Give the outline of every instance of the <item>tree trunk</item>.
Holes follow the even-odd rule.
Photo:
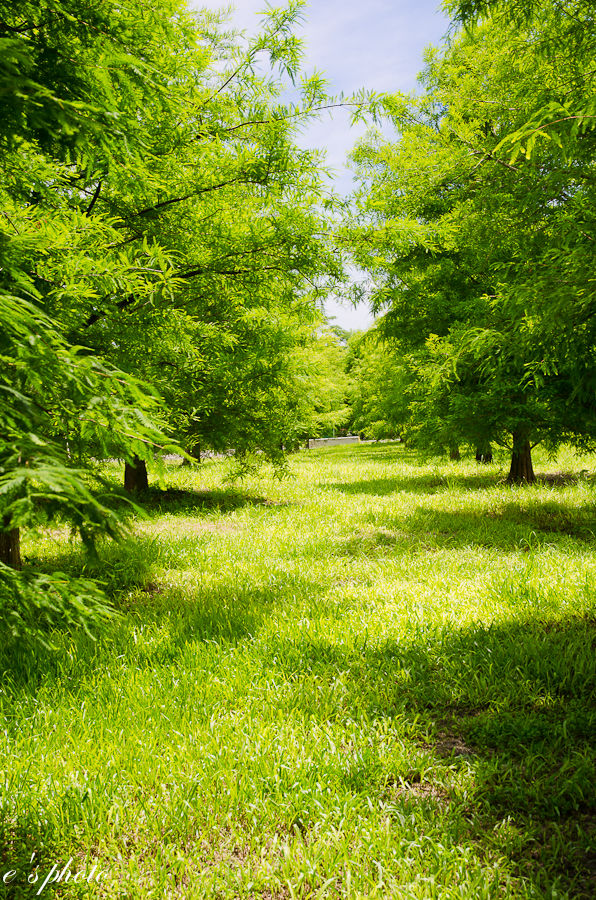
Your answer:
[[[493,459],[492,450],[490,443],[476,448],[475,458],[478,463],[483,463],[485,464],[492,463]]]
[[[458,447],[454,446],[449,449],[449,456],[450,460],[457,461],[461,460],[461,455]]]
[[[20,532],[19,528],[14,528],[8,531],[0,531],[0,562],[14,569],[20,570],[22,566],[20,551]]]
[[[524,482],[530,484],[535,482],[536,478],[533,469],[531,455],[531,448],[529,440],[527,436],[519,432],[513,432],[513,447],[510,470],[508,475],[507,482],[511,484],[518,484]]]
[[[185,456],[182,461],[182,466],[190,466],[201,463],[201,453],[200,444],[196,444],[192,450],[188,450],[189,455],[193,458],[194,462],[192,462],[188,459]]]
[[[127,491],[132,494],[138,494],[148,490],[148,475],[145,461],[134,455],[132,463],[125,462],[124,486]]]

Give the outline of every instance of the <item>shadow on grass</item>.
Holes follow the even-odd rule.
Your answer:
[[[426,471],[417,473],[415,465],[406,476],[387,477],[346,482],[329,482],[320,486],[330,490],[334,490],[350,495],[362,494],[384,496],[401,492],[413,494],[432,494],[451,491],[473,491],[484,490],[503,485],[505,481],[504,471],[496,466],[482,467],[472,473],[459,473],[454,470],[441,475]],[[536,487],[544,485],[554,488],[575,485],[581,482],[588,482],[594,484],[594,479],[585,477],[576,473],[555,472],[537,475]],[[404,454],[394,457],[397,463],[405,460]],[[531,498],[534,486],[524,486]]]
[[[548,626],[533,622],[471,627],[458,632],[418,632],[408,643],[387,642],[377,647],[346,649],[344,644],[275,642],[268,664],[297,684],[291,704],[303,703],[304,713],[320,721],[343,718],[369,721],[389,717],[405,723],[418,738],[421,753],[432,758],[422,769],[432,773],[432,759],[447,758],[454,773],[462,766],[474,769],[474,788],[462,799],[453,799],[453,811],[469,828],[468,839],[495,851],[495,835],[505,822],[507,831],[514,834],[513,846],[498,849],[508,857],[516,874],[532,880],[542,896],[551,896],[555,885],[576,898],[592,898],[596,893],[596,761],[593,743],[596,735],[596,619],[572,618]],[[403,804],[432,796],[435,790],[430,773]],[[387,782],[386,775],[383,786],[369,782],[363,788],[369,797],[381,793]],[[332,693],[339,679],[348,693]],[[395,772],[394,784],[404,776],[422,778]],[[305,690],[311,679],[318,692]]]
[[[289,503],[275,502],[263,497],[251,495],[239,489],[234,488],[209,490],[191,490],[172,488],[163,490],[151,487],[148,491],[140,496],[138,502],[147,516],[152,517],[161,515],[165,513],[176,514],[203,513],[209,511],[231,512],[237,509],[248,506],[265,506],[290,505]]]
[[[256,637],[263,626],[289,595],[301,594],[316,598],[324,593],[325,586],[303,577],[293,577],[285,582],[281,578],[269,584],[250,583],[244,584],[225,579],[215,585],[181,587],[173,590],[150,584],[144,591],[135,593],[126,604],[125,611],[130,622],[138,622],[148,634],[160,633],[163,639],[141,654],[145,661],[171,664],[185,652],[190,642],[202,642],[225,646]]]
[[[128,658],[141,668],[176,664],[194,643],[212,644],[221,648],[257,637],[262,628],[289,598],[306,597],[315,604],[323,600],[328,591],[328,584],[296,573],[271,571],[266,581],[247,579],[223,570],[220,576],[201,583],[191,571],[187,580],[181,569],[176,572],[176,583],[149,579],[151,560],[143,553],[141,567],[126,576],[131,580],[128,591],[122,589],[123,576],[117,572],[113,575],[118,587],[112,598],[115,617],[98,629],[90,623],[91,634],[73,633],[68,627],[52,632],[55,650],[40,646],[33,655],[29,647],[16,641],[0,646],[0,670],[3,674],[6,696],[18,702],[25,696],[33,694],[46,677],[59,679],[65,683],[74,683],[106,656]],[[127,564],[125,555],[117,562]],[[124,547],[111,548],[122,552]]]
[[[122,592],[144,587],[152,582],[152,570],[155,565],[177,566],[177,555],[187,558],[189,567],[194,562],[189,554],[197,542],[214,534],[233,533],[234,527],[226,522],[226,515],[242,507],[260,507],[271,510],[292,505],[290,501],[278,501],[232,489],[228,490],[198,491],[173,489],[163,490],[151,488],[139,501],[144,513],[132,527],[137,530],[120,541],[100,540],[96,558],[87,555],[78,539],[68,544],[66,534],[62,536],[60,548],[47,557],[38,558],[35,551],[29,550],[24,558],[27,565],[36,567],[48,572],[64,572],[72,576],[90,577],[98,581],[112,599]],[[143,525],[168,513],[173,518],[162,532],[143,531]],[[126,504],[119,513],[134,515],[135,509]],[[184,520],[182,528],[177,528],[176,517]],[[165,534],[167,541],[160,540]]]
[[[503,477],[495,470],[465,475],[454,474],[440,475],[426,472],[418,474],[414,472],[405,476],[398,476],[387,478],[371,479],[349,482],[330,482],[320,485],[329,490],[333,490],[350,495],[366,494],[370,495],[385,496],[396,493],[431,494],[457,489],[480,490],[491,488],[498,484]]]
[[[406,517],[384,513],[364,521],[362,529],[346,541],[338,552],[353,556],[376,555],[475,546],[494,548],[508,552],[514,550],[529,550],[548,544],[566,542],[587,546],[596,546],[596,508],[592,505],[578,507],[554,500],[525,503],[520,499],[488,509],[446,511],[422,506]]]

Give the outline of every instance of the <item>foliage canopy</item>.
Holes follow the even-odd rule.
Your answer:
[[[98,535],[117,537],[123,528],[93,460],[109,453],[142,466],[158,450],[204,442],[217,449],[233,446],[240,456],[258,449],[279,462],[282,441],[295,435],[298,423],[288,399],[300,386],[289,359],[314,333],[326,279],[342,277],[339,263],[326,247],[328,224],[321,218],[321,154],[300,150],[293,141],[296,127],[327,101],[321,77],[300,78],[300,46],[292,32],[302,4],[270,10],[260,33],[244,44],[218,14],[190,12],[179,0],[160,0],[149,7],[104,0],[90,6],[79,0],[0,3],[0,127],[1,167],[0,288],[4,310],[1,467],[3,540],[16,539],[17,529],[59,516],[77,529],[91,550]],[[298,86],[296,103],[282,103],[283,78]],[[12,596],[21,576],[6,572]]]
[[[409,358],[413,395],[411,406],[413,435],[423,444],[487,443],[492,440],[511,446],[513,453],[512,480],[533,479],[531,468],[516,468],[521,452],[528,462],[530,444],[543,440],[553,447],[563,440],[589,442],[596,434],[596,391],[594,310],[596,302],[592,269],[594,222],[594,128],[585,114],[559,115],[574,88],[588,98],[594,79],[594,45],[586,39],[585,52],[553,56],[543,48],[561,25],[550,1],[534,6],[530,21],[519,22],[502,15],[469,25],[441,51],[431,51],[421,80],[424,90],[418,97],[388,97],[385,105],[398,133],[397,143],[379,137],[364,143],[354,152],[361,179],[360,213],[353,226],[357,260],[376,278],[375,308],[386,311],[381,328]]]

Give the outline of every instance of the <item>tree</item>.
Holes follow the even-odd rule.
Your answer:
[[[375,440],[400,437],[405,431],[409,418],[408,400],[409,374],[405,360],[388,343],[383,341],[378,331],[374,327],[366,332],[352,335],[349,344],[348,370],[352,381],[351,400],[351,429]]]
[[[33,473],[41,442],[46,448],[45,459],[54,458],[62,479],[79,484],[70,507],[72,514],[86,491],[69,449],[76,445],[77,465],[88,469],[88,454],[102,445],[101,436],[83,425],[91,409],[112,407],[107,419],[117,416],[128,425],[111,430],[111,447],[147,459],[146,430],[133,405],[125,412],[117,385],[136,386],[128,395],[151,397],[152,389],[139,390],[139,382],[90,352],[73,347],[72,323],[77,314],[104,292],[147,299],[155,293],[155,282],[167,293],[167,265],[159,248],[144,246],[134,254],[117,247],[120,237],[116,219],[95,209],[105,176],[139,166],[145,152],[143,127],[134,109],[145,106],[165,110],[163,80],[159,83],[159,45],[172,42],[179,3],[164,3],[143,15],[132,7],[103,2],[92,9],[77,0],[0,5],[0,80],[2,107],[0,119],[2,231],[0,246],[0,286],[7,304],[21,303],[30,313],[26,321],[13,316],[5,321],[8,356],[15,361],[24,350],[30,366],[9,365],[8,393],[15,391],[45,413],[34,418],[36,440],[31,444],[25,426],[10,433],[15,446],[3,453],[4,474],[8,479],[15,464]],[[56,366],[47,366],[47,344],[60,359],[59,380],[54,379]],[[48,476],[47,491],[60,495],[61,485]],[[13,517],[10,503],[2,515],[5,528]],[[17,556],[6,553],[5,562],[18,562]],[[83,376],[82,359],[89,367]]]
[[[294,350],[290,358],[290,386],[289,394],[295,432],[294,444],[321,436],[331,436],[348,425],[350,414],[350,379],[346,369],[348,350],[345,342],[335,329],[328,326],[320,314],[304,331],[302,340]]]
[[[299,60],[298,45],[290,32],[301,4],[294,3],[285,11],[272,11],[263,31],[245,48],[219,34],[214,20],[170,34],[159,53],[158,91],[144,100],[142,111],[134,100],[135,129],[141,135],[145,157],[122,167],[107,166],[100,156],[85,173],[76,191],[67,188],[68,207],[99,223],[107,216],[118,236],[104,244],[104,256],[82,303],[79,293],[75,306],[64,293],[53,297],[52,314],[67,325],[70,340],[84,344],[156,386],[165,398],[169,420],[183,442],[235,448],[240,454],[258,449],[277,460],[282,434],[266,425],[267,417],[277,418],[270,402],[281,393],[274,380],[281,367],[271,364],[267,356],[291,345],[290,335],[311,315],[304,297],[315,281],[320,295],[322,279],[339,274],[338,265],[318,235],[328,230],[318,209],[321,173],[319,155],[299,150],[292,141],[295,128],[325,99],[319,78],[304,79],[301,102],[291,106],[279,104],[280,81],[255,73],[256,58],[267,53],[273,64],[295,79]],[[139,278],[126,292],[111,276],[123,257]],[[146,485],[144,464],[130,460],[126,472],[131,487]],[[268,397],[259,414],[254,407]],[[262,391],[267,380],[272,390]]]
[[[299,61],[299,48],[290,31],[300,5],[272,12],[263,33],[244,51],[220,29],[218,17],[190,14],[179,0],[160,0],[148,7],[105,0],[91,8],[81,0],[45,0],[14,5],[0,0],[0,173],[0,288],[4,312],[1,348],[6,373],[0,385],[0,521],[3,587],[15,631],[36,608],[84,618],[85,603],[100,609],[99,592],[91,583],[44,576],[9,571],[18,564],[17,529],[60,516],[77,529],[91,552],[98,534],[117,538],[123,526],[93,461],[93,455],[120,454],[139,472],[155,450],[166,446],[163,428],[180,422],[183,408],[164,404],[174,360],[184,363],[169,399],[186,401],[182,387],[191,372],[228,372],[251,353],[251,341],[258,334],[258,360],[267,361],[267,335],[282,333],[271,325],[281,309],[298,311],[305,306],[306,278],[318,281],[327,268],[316,207],[318,176],[315,156],[295,149],[290,129],[322,101],[319,79],[304,80],[302,105],[284,107],[275,101],[278,84],[255,70],[259,53],[293,76]],[[243,440],[259,445],[249,409],[244,408]],[[255,375],[255,355],[242,371],[248,380]],[[212,385],[212,409],[222,386],[221,379]],[[245,383],[240,386],[250,404],[256,401]]]
[[[0,339],[0,499],[1,522],[0,563],[0,613],[5,626],[4,640],[11,635],[45,641],[47,629],[62,620],[86,629],[90,620],[103,620],[109,613],[101,592],[90,580],[70,577],[60,572],[46,575],[32,571],[19,572],[21,565],[19,539],[20,527],[37,527],[57,518],[79,533],[88,552],[95,555],[98,537],[120,538],[126,526],[110,498],[113,492],[91,461],[71,451],[51,436],[58,422],[76,422],[79,441],[101,448],[108,440],[125,442],[145,457],[164,436],[147,417],[155,412],[156,400],[137,380],[109,366],[81,349],[68,346],[51,321],[33,303],[24,298],[0,293],[0,313],[3,327]]]
[[[593,227],[593,134],[577,120],[541,131],[542,139],[520,137],[538,107],[561,102],[571,82],[589,80],[593,57],[556,59],[543,52],[542,37],[557,24],[552,3],[546,2],[535,8],[531,29],[502,19],[471,26],[442,51],[430,55],[422,80],[426,91],[419,99],[391,98],[386,104],[401,135],[397,145],[382,142],[362,147],[356,155],[366,183],[361,209],[371,224],[359,235],[358,256],[378,277],[375,303],[388,309],[384,326],[404,350],[417,353],[419,398],[411,403],[420,438],[428,437],[428,422],[441,421],[444,433],[478,446],[492,439],[512,447],[511,481],[533,481],[530,446],[543,439],[553,447],[562,440],[586,441],[594,437],[594,298],[589,272]]]

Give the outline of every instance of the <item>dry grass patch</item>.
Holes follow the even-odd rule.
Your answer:
[[[393,786],[391,793],[394,798],[400,798],[409,800],[414,799],[426,801],[431,800],[444,806],[449,803],[449,795],[443,787],[427,780],[417,780],[413,777],[410,779],[400,779],[400,783]]]

